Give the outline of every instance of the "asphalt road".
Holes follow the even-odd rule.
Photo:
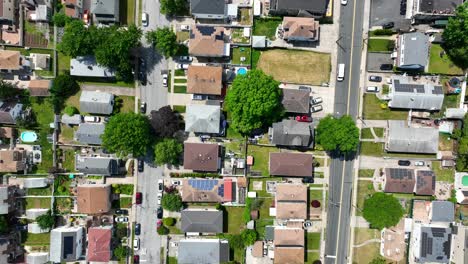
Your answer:
[[[341,7],[340,14],[340,30],[339,39],[337,40],[338,46],[337,64],[343,63],[346,65],[344,82],[337,82],[335,92],[335,115],[340,116],[347,114],[351,115],[355,120],[359,112],[359,82],[361,71],[361,52],[363,44],[362,35],[364,0],[353,0],[348,2],[348,5]],[[330,182],[327,221],[327,226],[325,252],[325,263],[352,263],[346,258],[348,257],[350,226],[352,182],[354,159],[347,160],[343,157],[339,157],[331,159],[330,176]]]

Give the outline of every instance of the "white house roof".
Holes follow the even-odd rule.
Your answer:
[[[32,220],[34,220],[39,216],[46,214],[49,210],[48,208],[32,208],[34,209],[30,209],[26,210],[26,215],[27,219]]]
[[[391,152],[421,153],[437,153],[438,149],[439,136],[439,132],[437,128],[428,128],[424,127],[420,128],[408,127],[405,125],[405,121],[395,120],[389,120],[389,129],[387,141],[386,145],[386,149]]]
[[[444,99],[444,94],[442,86],[435,86],[429,83],[410,83],[408,77],[402,76],[392,76],[392,88],[390,91],[389,96],[391,100],[389,103],[389,107],[393,108],[410,109],[435,110],[440,110]]]
[[[188,105],[186,110],[185,125],[185,131],[189,132],[204,133],[212,133],[216,134],[220,132],[220,125],[221,111],[219,105]]]
[[[71,59],[70,66],[70,75],[74,76],[95,77],[106,77],[108,78],[115,77],[115,74],[113,70],[107,67],[102,66],[98,65],[94,56],[88,55],[90,56],[81,56]]]
[[[24,181],[24,188],[40,188],[48,186],[49,180],[46,178],[25,178]]]

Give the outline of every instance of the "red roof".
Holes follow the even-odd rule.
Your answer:
[[[88,253],[87,260],[97,262],[110,262],[112,255],[111,249],[111,244],[112,230],[105,228],[89,228],[88,235]]]
[[[225,202],[229,202],[232,201],[232,180],[230,179],[225,179],[224,182],[224,200]]]

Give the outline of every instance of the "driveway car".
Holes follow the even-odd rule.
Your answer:
[[[408,160],[398,160],[398,165],[401,166],[410,166],[411,164],[412,163]]]
[[[157,228],[160,228],[162,225],[162,220],[158,220],[157,223]]]
[[[178,64],[177,65],[177,69],[184,69],[184,70],[188,69],[189,65],[188,64],[184,64],[180,63]]]
[[[94,116],[85,116],[84,119],[85,122],[88,122],[97,123],[101,121],[100,117]]]
[[[306,178],[302,178],[302,182],[305,183],[313,183],[314,181],[313,177],[304,177]]]
[[[376,86],[369,86],[366,88],[366,92],[371,92],[375,93],[379,92],[379,88]]]
[[[167,87],[168,85],[168,75],[167,74],[163,74],[162,77],[163,77],[163,81],[162,82],[164,87]]]
[[[142,12],[142,25],[143,27],[147,27],[149,23],[149,19],[148,21],[149,17],[148,14],[144,12],[143,14]]]
[[[158,219],[162,219],[163,217],[163,211],[162,207],[158,207],[157,212],[157,217]]]
[[[349,1],[345,0],[341,0],[341,4],[343,5],[347,5],[347,2]]]
[[[374,82],[380,82],[382,81],[382,77],[373,75],[369,76],[369,81]]]
[[[183,31],[189,31],[190,30],[190,26],[188,25],[180,25],[180,29]]]
[[[158,193],[157,196],[157,205],[161,205],[162,193]]]
[[[141,204],[142,202],[142,194],[141,192],[137,192],[136,195],[136,204]]]
[[[381,70],[386,70],[388,71],[393,70],[393,65],[391,64],[381,64],[380,69]]]
[[[181,185],[181,181],[179,180],[173,180],[172,183],[172,185],[178,186]]]
[[[322,105],[318,105],[311,107],[311,112],[313,113],[318,112],[323,110],[323,109]]]
[[[315,97],[311,98],[311,103],[312,105],[316,105],[322,103],[323,101],[322,97]]]
[[[115,214],[120,215],[128,215],[128,210],[124,209],[117,209],[116,211],[115,209]]]
[[[308,86],[299,86],[298,90],[299,89],[300,90],[304,90],[310,92],[311,92],[311,88]]]
[[[135,235],[140,235],[141,231],[141,225],[142,224],[138,223],[136,224],[135,225]]]
[[[144,113],[145,115],[147,106],[146,102],[141,102],[140,107],[140,111],[143,115]]]
[[[384,29],[389,29],[393,28],[395,24],[393,23],[395,22],[389,22],[382,25],[383,30]]]
[[[159,180],[158,181],[158,190],[159,192],[163,192],[164,186],[163,180],[161,179]]]
[[[144,170],[144,161],[140,159],[138,161],[138,170],[139,172],[143,172]]]
[[[26,81],[30,80],[32,78],[28,75],[19,75],[18,78],[19,80]]]
[[[189,56],[180,56],[179,59],[179,61],[191,62],[193,61],[193,57]]]
[[[416,166],[425,166],[425,162],[423,161],[415,161],[414,164]]]
[[[133,248],[135,251],[139,250],[140,246],[140,240],[139,238],[135,238],[133,244]]]
[[[192,100],[205,100],[209,97],[207,95],[197,94],[192,94]]]
[[[139,264],[139,260],[140,261],[139,255],[134,255],[133,259],[133,263],[135,264]]]
[[[115,218],[115,221],[119,223],[127,223],[128,221],[128,217],[124,216],[119,216]]]
[[[296,116],[296,121],[301,122],[311,122],[313,121],[312,117],[304,115],[302,116]]]

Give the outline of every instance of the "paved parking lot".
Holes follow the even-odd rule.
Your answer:
[[[391,54],[389,53],[372,53],[368,52],[367,57],[367,71],[370,72],[393,72],[391,71],[382,71],[379,67],[383,64],[393,64],[393,60],[391,58]]]
[[[397,29],[407,27],[410,25],[410,20],[405,18],[405,15],[400,15],[400,4],[401,0],[372,0],[371,3],[370,23],[370,27],[381,26],[386,23],[391,22],[395,23],[394,29]],[[407,5],[408,9],[410,7]]]

